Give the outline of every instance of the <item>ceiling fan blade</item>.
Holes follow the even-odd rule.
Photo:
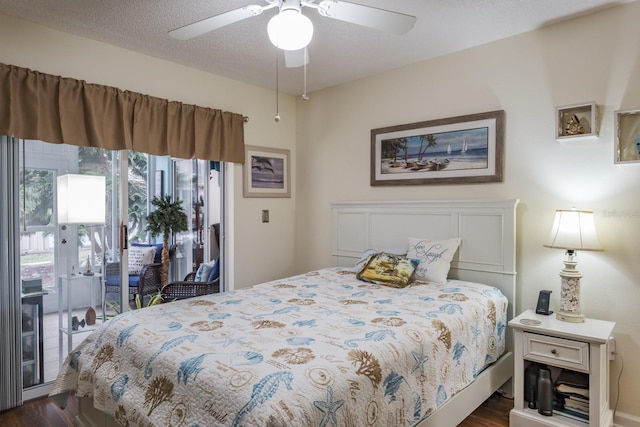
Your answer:
[[[416,17],[409,15],[363,5],[336,0],[323,0],[318,5],[318,12],[323,16],[340,20],[379,30],[386,31],[398,34],[403,34],[412,29],[416,21]]]
[[[211,17],[193,23],[171,31],[169,31],[169,35],[176,39],[185,40],[190,39],[244,19],[259,15],[265,10],[275,6],[271,4],[266,6],[250,5]]]
[[[284,53],[285,64],[287,68],[295,68],[303,66],[309,63],[309,57],[307,47],[301,49],[292,51],[288,50],[285,50]]]

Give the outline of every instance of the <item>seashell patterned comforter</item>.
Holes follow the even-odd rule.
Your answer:
[[[493,286],[450,280],[445,286],[426,284],[397,289],[359,281],[351,270],[329,268],[230,292],[173,302],[121,314],[100,327],[68,355],[50,395],[60,400],[70,392],[93,398],[95,408],[113,416],[121,425],[164,426],[395,426],[417,424],[468,384],[489,364],[497,360],[504,350],[507,299]]]

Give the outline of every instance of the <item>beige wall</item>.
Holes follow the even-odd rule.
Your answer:
[[[273,122],[273,92],[114,47],[54,31],[0,15],[0,62],[141,92],[165,98],[243,113],[251,118],[246,127],[246,144],[292,149],[292,199],[243,199],[241,166],[232,166],[232,189],[235,287],[239,287],[331,264],[331,225],[330,202],[348,200],[392,200],[488,198],[521,198],[518,214],[518,311],[534,307],[539,289],[553,289],[553,306],[558,307],[559,281],[557,274],[562,267],[563,251],[542,248],[556,208],[576,207],[593,210],[605,252],[579,254],[579,267],[583,274],[583,303],[585,315],[616,321],[618,349],[625,361],[618,410],[640,417],[640,404],[633,389],[640,380],[640,332],[637,327],[640,298],[640,263],[636,259],[640,234],[640,199],[637,195],[640,178],[640,164],[613,165],[613,110],[640,108],[640,3],[635,3],[338,87],[311,94],[311,101],[303,102],[287,96],[280,96],[281,123]],[[505,179],[503,183],[466,185],[373,188],[369,184],[370,130],[374,128],[498,109],[506,111]],[[555,107],[595,100],[601,107],[601,131],[598,139],[556,142],[554,138]],[[612,362],[612,401],[617,400],[615,382],[622,362]],[[260,223],[260,210],[270,209],[271,223]]]
[[[276,124],[274,120],[274,108],[275,92],[227,79],[180,65],[71,35],[0,15],[0,62],[28,68],[46,73],[85,80],[89,82],[113,86],[182,102],[241,113],[251,118],[245,126],[245,140],[247,144],[294,150],[295,132],[295,103],[292,97],[280,94],[280,113],[282,120]],[[242,167],[234,164],[231,168],[232,191],[229,202],[235,210],[232,219],[233,252],[238,263],[232,270],[235,286],[239,287],[291,274],[293,270],[293,253],[294,199],[243,199],[242,194]],[[261,221],[261,209],[269,209],[271,222],[263,225]]]
[[[640,401],[635,391],[640,380],[640,329],[640,264],[638,257],[640,246],[640,164],[613,165],[613,110],[640,108],[640,2],[539,30],[313,94],[308,102],[298,101],[296,164],[301,173],[297,175],[297,200],[296,267],[302,271],[331,264],[331,202],[350,200],[392,200],[490,198],[519,198],[518,219],[518,311],[534,307],[540,289],[551,289],[554,309],[559,306],[559,274],[564,256],[562,251],[542,247],[550,229],[555,209],[576,207],[595,211],[596,223],[605,252],[580,252],[578,259],[583,278],[583,312],[588,316],[616,321],[615,333],[625,365],[618,410],[640,417]],[[503,183],[465,185],[370,187],[370,129],[492,110],[506,110],[505,174]],[[601,105],[601,131],[598,139],[556,142],[555,137],[555,107],[593,101]],[[615,384],[622,362],[612,362],[612,399],[617,398]]]

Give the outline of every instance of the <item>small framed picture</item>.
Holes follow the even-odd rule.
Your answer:
[[[614,163],[625,163],[640,162],[640,108],[633,110],[621,110],[615,112],[615,145],[614,154],[615,156]]]
[[[581,137],[597,136],[597,105],[593,102],[580,104],[561,107],[557,108],[556,119],[556,139],[560,140],[565,139]]]
[[[243,166],[243,193],[244,197],[275,197],[286,198],[290,197],[290,162],[289,158],[290,154],[290,150],[252,146],[245,146],[245,162]]]

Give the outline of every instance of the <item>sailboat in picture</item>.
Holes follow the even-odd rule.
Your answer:
[[[461,153],[465,153],[467,151],[468,147],[466,142],[466,138],[463,138],[462,148],[461,149]]]
[[[447,150],[447,154],[451,154],[452,151],[451,146],[449,143]]]

